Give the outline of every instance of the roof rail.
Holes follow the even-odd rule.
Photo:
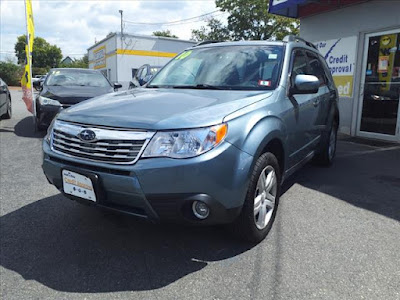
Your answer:
[[[208,40],[200,42],[193,46],[194,47],[195,47],[208,44],[217,43],[223,42],[224,41],[216,40]]]
[[[285,42],[302,42],[306,44],[306,45],[315,49],[318,50],[316,46],[310,42],[298,36],[292,35],[288,35],[283,38],[284,43]]]

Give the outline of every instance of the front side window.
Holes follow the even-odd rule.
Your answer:
[[[159,72],[156,75],[147,87],[184,88],[196,88],[200,87],[205,88],[251,90],[274,89],[278,83],[281,67],[283,55],[283,46],[232,46],[230,47],[216,47],[193,49],[185,51],[176,57]]]
[[[319,59],[318,55],[315,54],[310,52],[307,52],[307,55],[310,67],[310,75],[314,75],[315,76],[319,79],[320,83],[321,86],[327,84],[327,80],[325,72],[320,60]]]
[[[97,72],[88,71],[70,70],[64,69],[66,70],[54,70],[50,72],[46,80],[46,86],[82,86],[105,87],[110,87],[110,83],[107,80],[101,73]]]
[[[297,75],[308,75],[309,73],[307,64],[307,60],[305,55],[303,51],[299,50],[295,50],[294,52],[293,63],[292,73],[294,76]]]

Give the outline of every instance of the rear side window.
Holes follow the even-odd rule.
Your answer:
[[[307,57],[309,64],[311,73],[308,75],[313,75],[317,77],[319,79],[321,87],[322,85],[326,85],[328,84],[328,80],[325,73],[323,66],[317,54],[315,54],[311,52],[307,52]]]

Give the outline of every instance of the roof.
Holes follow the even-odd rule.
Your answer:
[[[94,72],[92,71],[98,72],[98,70],[83,68],[51,68],[51,70],[70,70],[83,71]]]
[[[285,44],[283,41],[273,41],[263,40],[259,40],[257,41],[236,41],[226,42],[210,43],[198,46],[194,46],[194,48],[202,48],[219,47],[226,46],[224,47],[235,46],[253,46],[268,45],[281,46]]]
[[[75,60],[73,59],[69,56],[67,56],[63,59],[62,59],[61,63],[62,63],[67,60],[69,60],[73,62]]]
[[[195,45],[197,42],[194,41],[181,39],[168,37],[158,36],[146,35],[134,34],[124,33],[123,35],[124,37],[139,38],[149,39],[158,40],[166,40],[176,42],[181,42]],[[96,43],[87,49],[88,51],[96,47],[100,44],[116,36],[121,38],[121,33],[112,33]]]

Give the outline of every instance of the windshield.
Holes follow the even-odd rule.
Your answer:
[[[48,86],[80,86],[103,87],[110,87],[110,84],[106,78],[100,73],[96,71],[74,70],[51,70],[47,77],[46,84]]]
[[[232,46],[230,47],[216,47],[193,49],[185,51],[176,57],[169,63],[158,73],[156,74],[147,87],[182,88],[191,88],[253,90],[265,89],[270,90],[276,87],[279,77],[283,53],[283,46]]]

